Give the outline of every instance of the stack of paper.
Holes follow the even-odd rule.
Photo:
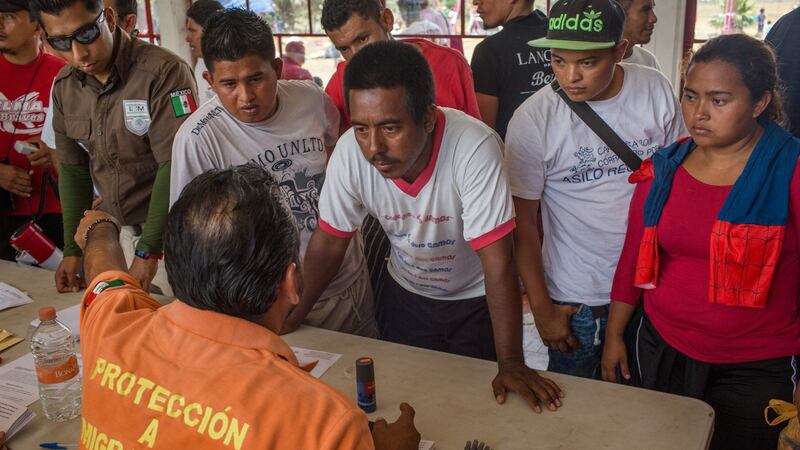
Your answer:
[[[12,333],[4,329],[0,329],[0,352],[1,352],[10,347],[22,341],[24,339],[20,337],[14,337]]]
[[[0,397],[0,430],[7,430],[5,439],[9,440],[21,429],[35,417],[35,413],[19,403]]]
[[[30,353],[0,368],[0,430],[6,430],[6,440],[10,438],[35,417],[35,413],[26,408],[38,399],[38,385],[33,364],[33,358]]]
[[[0,282],[0,311],[9,308],[31,303],[34,301],[25,293],[3,282]]]
[[[33,355],[30,353],[0,367],[0,400],[11,402],[27,406],[33,403],[39,399],[38,386],[38,380],[35,372]]]

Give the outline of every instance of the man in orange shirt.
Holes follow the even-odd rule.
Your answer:
[[[348,398],[303,371],[289,346],[276,334],[302,289],[297,227],[274,179],[259,167],[251,165],[204,173],[189,184],[170,211],[165,232],[166,271],[178,300],[163,307],[140,288],[136,280],[127,274],[125,262],[118,240],[119,225],[112,216],[96,211],[87,212],[76,233],[76,242],[83,248],[86,277],[92,280],[81,304],[82,350],[85,364],[81,448],[114,448],[349,449],[417,449],[420,437],[413,424],[414,409],[402,403],[400,420],[391,424],[378,420],[371,437],[366,416]]]

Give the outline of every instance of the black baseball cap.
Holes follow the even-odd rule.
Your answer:
[[[552,5],[548,19],[548,31],[546,37],[527,42],[531,46],[536,47],[572,50],[594,50],[614,47],[622,38],[625,16],[623,9],[615,0],[560,0]]]
[[[30,12],[29,0],[0,0],[0,12],[6,13],[22,11],[23,10]]]

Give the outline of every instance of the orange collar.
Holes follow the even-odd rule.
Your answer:
[[[262,326],[244,319],[212,311],[197,309],[177,299],[170,304],[159,309],[165,318],[179,327],[189,332],[223,344],[244,348],[257,349],[264,349],[286,360],[293,365],[300,366],[291,348],[277,334]]]

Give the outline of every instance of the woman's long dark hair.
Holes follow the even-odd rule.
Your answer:
[[[770,119],[784,126],[785,116],[782,106],[781,84],[778,74],[775,54],[771,47],[762,41],[744,34],[734,34],[715,37],[704,44],[691,58],[686,67],[684,78],[694,64],[721,61],[729,64],[735,68],[739,77],[748,89],[754,102],[762,98],[767,91],[773,95],[770,103],[758,119]]]

